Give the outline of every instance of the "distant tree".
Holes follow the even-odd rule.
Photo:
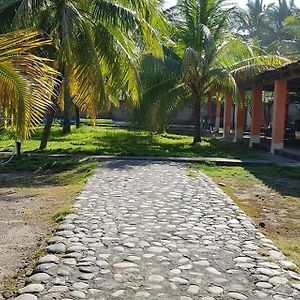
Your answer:
[[[300,10],[295,4],[294,0],[278,0],[278,4],[272,4],[269,8],[269,12],[268,12],[271,28],[272,26],[272,33],[271,35],[273,40],[278,41],[282,41],[288,40],[292,39],[288,32],[284,30],[284,26],[286,18],[297,15],[300,11]]]
[[[269,12],[271,5],[265,5],[263,0],[248,0],[246,9],[238,9],[233,11],[233,16],[236,21],[233,25],[237,27],[232,29],[237,31],[237,33],[247,39],[255,39],[259,41],[259,43],[265,45],[271,42],[269,36],[272,30],[269,21]]]
[[[282,43],[282,47],[284,47],[286,53],[292,58],[296,60],[300,60],[300,17],[299,15],[297,16],[290,16],[285,19],[285,25],[284,29],[287,34],[291,37],[290,39],[286,40]]]
[[[284,30],[284,22],[287,17],[297,15],[300,11],[298,7],[295,4],[294,0],[278,0],[278,1],[268,5],[264,5],[264,0],[248,0],[247,7],[246,9],[238,9],[232,13],[234,21],[231,27],[233,31],[247,40],[257,41],[258,45],[265,48],[270,53],[286,53],[286,46],[281,42],[293,39],[288,32]]]

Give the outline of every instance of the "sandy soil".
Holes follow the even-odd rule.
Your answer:
[[[299,192],[299,184],[298,180],[286,179],[281,182],[278,179],[273,182],[277,183],[276,188],[268,186],[264,184],[244,185],[241,189],[241,185],[236,181],[231,181],[231,187],[235,196],[239,199],[244,206],[251,210],[249,215],[253,217],[257,225],[262,224],[265,229],[270,233],[276,233],[288,238],[291,237],[299,237],[300,203],[297,195]],[[294,191],[294,195],[290,194]]]
[[[18,285],[23,283],[23,278],[26,273],[30,271],[32,265],[40,253],[41,246],[45,243],[46,237],[51,234],[54,228],[54,224],[51,220],[51,216],[58,210],[61,205],[70,200],[72,193],[69,193],[68,187],[62,186],[39,185],[37,181],[30,187],[13,187],[13,180],[17,177],[28,176],[28,174],[9,174],[9,176],[1,173],[0,178],[0,274],[0,296],[5,298],[11,296],[9,290],[14,290]]]

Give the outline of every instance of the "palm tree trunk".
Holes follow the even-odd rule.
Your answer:
[[[64,114],[63,129],[63,133],[71,133],[71,126],[70,122],[71,118],[71,97],[69,87],[69,79],[68,66],[65,66],[64,71]]]
[[[16,141],[15,149],[16,153],[16,154],[19,158],[21,155],[21,142],[20,141]]]
[[[75,113],[76,127],[77,129],[80,128],[80,111],[78,106],[76,104],[75,106]]]
[[[42,150],[44,150],[47,146],[48,141],[51,130],[52,125],[56,110],[56,108],[52,108],[54,109],[51,109],[47,112],[45,125],[43,131],[40,145],[39,149]]]
[[[7,107],[4,107],[4,128],[7,129],[8,127],[8,111]]]
[[[195,97],[193,110],[194,126],[194,135],[193,144],[195,144],[201,142],[201,124],[200,119],[201,115],[200,114],[201,110],[201,106],[200,99],[196,98]]]
[[[54,92],[52,98],[53,108],[47,111],[45,125],[43,131],[40,145],[39,149],[42,150],[46,149],[52,125],[57,107],[58,99],[60,93],[61,83],[61,79],[62,81],[61,75],[57,75],[54,87]]]

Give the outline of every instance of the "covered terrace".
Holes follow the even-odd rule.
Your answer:
[[[230,95],[226,97],[224,105],[223,118],[222,117],[220,107],[216,112],[216,126],[217,128],[221,117],[223,120],[223,134],[224,138],[232,138],[231,132],[232,128],[234,132],[233,142],[242,141],[245,137],[246,121],[247,117],[250,124],[250,136],[249,147],[256,147],[260,145],[263,137],[270,136],[270,152],[273,154],[283,152],[287,140],[296,142],[298,130],[300,135],[300,60],[277,69],[265,72],[261,74],[254,80],[244,85],[239,85],[240,101],[238,104],[234,104]],[[290,106],[293,104],[299,105],[299,111],[291,111]],[[270,114],[266,113],[265,107],[267,104],[270,108]],[[221,104],[217,103],[217,109]]]

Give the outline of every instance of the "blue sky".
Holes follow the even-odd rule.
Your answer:
[[[234,3],[235,3],[240,6],[243,7],[245,7],[247,2],[247,0],[229,0],[229,2]],[[165,0],[166,2],[166,7],[168,7],[172,6],[176,4],[177,0]],[[267,4],[271,3],[278,2],[278,0],[264,0],[264,3]],[[300,0],[295,0],[295,4],[299,6],[300,6]]]

